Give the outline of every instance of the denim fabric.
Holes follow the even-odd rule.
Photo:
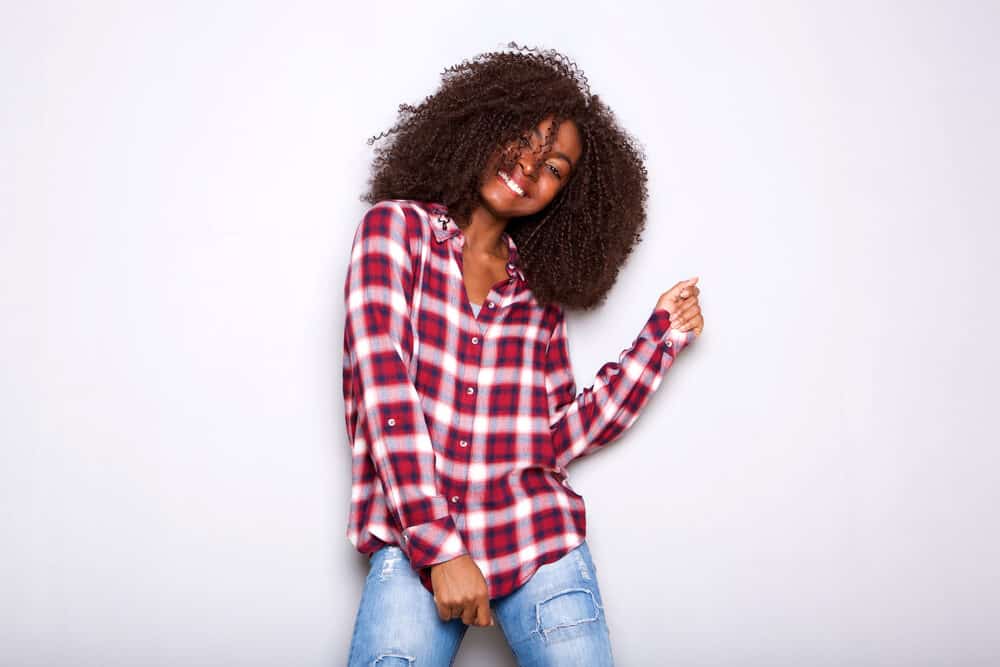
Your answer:
[[[513,592],[490,602],[495,617],[519,665],[523,667],[604,667],[613,665],[609,633],[594,566],[588,546],[586,541],[558,560],[541,566],[525,584]],[[347,667],[450,667],[469,627],[460,618],[441,622],[432,595],[423,586],[399,546],[389,545],[373,554],[356,618]]]

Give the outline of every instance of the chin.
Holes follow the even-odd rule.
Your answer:
[[[486,205],[493,213],[499,217],[512,217],[526,215],[524,208],[524,202],[512,199],[507,193],[498,191],[491,189],[484,189],[481,193],[481,198]]]

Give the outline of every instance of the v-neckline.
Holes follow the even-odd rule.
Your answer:
[[[463,310],[475,321],[479,324],[479,316],[473,309],[473,305],[468,293],[468,289],[465,281],[464,272],[464,257],[465,239],[464,235],[458,235],[458,247],[455,251],[451,253],[453,258],[457,263],[461,285],[461,291],[463,298]],[[490,300],[490,296],[495,292],[500,295],[500,288],[513,280],[513,277],[508,270],[506,278],[496,282],[492,285],[483,301],[478,304],[480,307]],[[510,253],[510,245],[506,238],[506,232],[504,232],[504,239],[508,244],[508,253]],[[505,269],[509,267],[510,255],[508,254],[507,264],[505,264]],[[499,306],[499,300],[495,300]]]

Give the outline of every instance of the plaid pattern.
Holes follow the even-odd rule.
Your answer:
[[[347,536],[358,551],[369,555],[386,544],[399,545],[431,593],[429,566],[469,553],[485,575],[491,600],[515,591],[543,564],[557,560],[585,539],[585,500],[568,485],[566,465],[615,441],[635,420],[679,351],[697,335],[671,329],[668,311],[654,308],[632,344],[599,370],[591,385],[578,391],[570,364],[563,308],[538,304],[524,278],[513,239],[504,233],[509,250],[506,279],[493,285],[476,318],[462,279],[464,234],[440,203],[387,199],[368,209],[357,227],[344,286],[346,309],[343,374],[346,425],[352,452],[352,490]]]

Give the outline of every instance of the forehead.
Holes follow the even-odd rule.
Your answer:
[[[564,119],[559,126],[558,131],[553,140],[552,149],[563,152],[576,163],[582,151],[581,138],[579,130],[575,122],[570,119]],[[554,122],[554,118],[550,116],[541,121],[535,129],[539,132],[542,137],[546,136]]]

